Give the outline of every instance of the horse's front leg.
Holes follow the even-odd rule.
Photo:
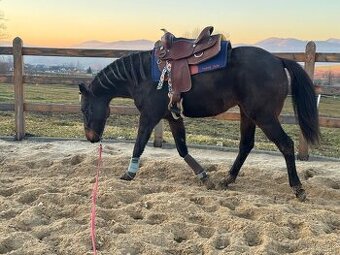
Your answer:
[[[208,189],[213,189],[215,186],[210,180],[206,172],[202,167],[188,152],[187,146],[186,143],[186,137],[184,124],[182,118],[176,120],[171,117],[168,119],[171,131],[175,141],[176,147],[180,156],[181,156],[194,172],[196,175],[201,181]]]
[[[121,179],[130,181],[131,180],[135,177],[137,172],[139,169],[140,156],[141,156],[149,139],[152,132],[154,128],[159,121],[161,119],[152,118],[149,116],[142,114],[140,115],[138,132],[133,152],[128,169],[121,177]]]

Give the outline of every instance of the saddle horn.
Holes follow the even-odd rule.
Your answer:
[[[161,41],[164,48],[167,49],[171,48],[171,46],[175,37],[174,35],[165,29],[163,29],[165,28],[161,29],[164,33],[165,34],[161,37]]]

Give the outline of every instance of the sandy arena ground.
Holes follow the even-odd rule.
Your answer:
[[[252,153],[246,162],[236,183],[227,190],[207,190],[201,186],[185,163],[178,155],[175,149],[158,149],[147,147],[142,159],[141,168],[135,180],[131,182],[120,181],[119,176],[126,170],[132,150],[132,144],[118,143],[104,143],[103,167],[100,173],[99,195],[97,205],[97,237],[99,254],[148,254],[152,255],[171,254],[202,254],[206,255],[229,254],[340,254],[340,161],[323,161],[297,162],[298,172],[308,194],[308,201],[301,203],[295,199],[288,185],[285,165],[283,157],[257,153]],[[98,145],[85,142],[72,141],[46,142],[9,142],[0,140],[0,254],[16,255],[21,254],[91,254],[90,228],[91,192],[94,180]],[[191,149],[191,154],[206,168],[214,182],[218,183],[226,174],[237,154],[233,152]]]

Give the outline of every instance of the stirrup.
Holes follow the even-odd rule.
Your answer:
[[[182,99],[178,102],[174,104],[173,104],[170,102],[168,106],[168,108],[172,115],[175,120],[176,120],[182,117],[183,118],[184,118],[183,111],[183,98],[180,98]]]

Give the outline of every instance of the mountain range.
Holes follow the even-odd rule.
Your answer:
[[[101,69],[111,62],[115,59],[99,58],[57,57],[25,56],[25,62],[31,64],[60,65],[64,64],[69,65],[81,66],[85,68],[89,66],[96,69]],[[91,40],[93,41],[86,41],[72,46],[72,48],[82,48],[105,49],[122,49],[145,50],[149,50],[153,48],[154,42],[149,40],[116,41],[112,42],[104,42]],[[304,52],[307,42],[307,41],[291,38],[277,38],[273,37],[258,42],[252,45],[263,48],[271,52]],[[335,38],[331,38],[323,41],[315,41],[317,50],[317,52],[340,52],[340,39]],[[0,46],[11,45],[11,42],[0,42]],[[248,46],[251,44],[234,44],[233,47],[244,46]],[[24,45],[27,46],[34,47],[34,45]]]
[[[293,38],[279,38],[273,37],[258,42],[252,45],[263,48],[271,52],[304,52],[305,48],[308,41],[301,40]],[[92,41],[88,41],[72,46],[78,48],[87,48],[110,49],[125,49],[148,50],[153,48],[154,42],[147,40],[136,40],[132,41],[120,41],[110,42]],[[324,41],[315,41],[318,52],[340,52],[340,39],[332,38]],[[241,46],[246,46],[251,44],[235,44],[234,47]]]
[[[306,45],[308,41],[305,41],[292,38],[278,38],[272,37],[256,43],[255,46],[257,46],[265,49],[271,52],[303,52],[305,49]],[[330,52],[334,53],[336,52],[340,52],[340,39],[332,38],[329,39],[324,41],[314,41],[316,45],[316,48],[317,52]]]
[[[107,42],[103,42],[94,40],[90,41],[86,41],[72,46],[74,48],[78,48],[109,49],[117,49],[122,50],[126,49],[143,50],[149,50],[153,48],[154,42],[153,42],[149,40],[142,39],[142,40],[121,41]]]

